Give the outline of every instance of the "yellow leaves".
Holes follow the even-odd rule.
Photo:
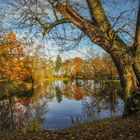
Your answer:
[[[9,32],[6,37],[9,42],[13,42],[17,41],[16,38],[16,34],[13,32]]]
[[[77,73],[81,71],[83,63],[83,60],[79,57],[75,57],[73,61],[74,69]]]
[[[9,32],[6,37],[3,38],[4,41],[0,44],[0,74],[7,78],[7,79],[14,80],[21,80],[25,79],[29,76],[31,67],[28,66],[29,60],[24,57],[24,53],[22,48],[21,46],[21,42],[17,40],[16,35],[14,32]]]
[[[32,88],[32,84],[30,83],[25,83],[26,90],[27,89],[31,89]]]

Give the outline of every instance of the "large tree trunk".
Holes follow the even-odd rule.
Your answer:
[[[132,52],[134,56],[134,61],[133,68],[139,82],[140,84],[140,0],[139,3],[138,8],[137,19],[135,33],[135,38]]]
[[[129,115],[136,112],[137,110],[137,106],[134,101],[135,100],[134,98],[136,91],[137,93],[138,87],[138,81],[133,69],[132,63],[131,63],[124,65],[123,65],[121,60],[116,60],[113,56],[112,58],[113,60],[118,72],[120,78],[121,86],[123,90],[124,100],[125,105],[124,108],[124,115]]]
[[[92,19],[92,21],[90,21],[86,19],[81,16],[76,12],[74,10],[71,6],[67,5],[63,5],[59,1],[55,8],[70,21],[81,30],[84,34],[88,36],[90,40],[101,47],[107,52],[110,54],[118,71],[120,78],[121,84],[123,91],[125,99],[125,109],[124,113],[125,115],[130,113],[133,106],[133,102],[134,92],[138,90],[138,86],[137,86],[139,79],[139,70],[140,70],[139,66],[139,62],[135,61],[134,62],[133,55],[130,48],[117,34],[113,29],[110,24],[106,17],[105,13],[101,4],[99,0],[90,0],[92,1],[87,1],[90,11]],[[140,38],[139,34],[140,32],[137,32],[137,34],[136,38],[140,41],[139,36]],[[136,51],[140,43],[137,40],[137,46],[134,51],[138,52]]]
[[[138,86],[140,87],[140,58],[136,57],[135,59],[134,57],[133,69],[137,78],[138,82]]]

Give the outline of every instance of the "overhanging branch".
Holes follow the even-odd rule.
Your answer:
[[[65,17],[81,30],[86,35],[95,43],[103,48],[103,49],[107,50],[109,45],[109,41],[107,39],[104,32],[101,30],[100,30],[99,26],[96,26],[96,24],[84,18],[77,13],[72,7],[73,6],[70,6],[64,5],[59,2],[58,2],[55,8]]]
[[[126,52],[127,47],[123,40],[117,35],[113,29],[110,31],[111,27],[109,25],[109,31],[107,32],[107,31],[104,30],[95,23],[88,20],[79,15],[71,6],[64,5],[59,2],[58,2],[55,7],[64,17],[68,19],[76,26],[82,31],[83,31],[83,33],[89,37],[91,41],[95,43],[101,47],[106,51],[112,55],[116,57],[120,56],[120,53],[124,55]],[[108,33],[109,32],[109,33],[111,32],[111,39],[109,35],[108,37]]]
[[[52,29],[58,25],[65,23],[70,23],[70,21],[66,18],[62,18],[64,19],[57,20],[53,23],[51,23],[51,25],[47,27],[46,26],[43,33],[43,37],[44,36],[49,33]]]

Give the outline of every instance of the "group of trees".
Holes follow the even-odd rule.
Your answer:
[[[110,79],[116,76],[118,76],[117,75],[114,64],[112,62],[109,56],[105,55],[101,57],[97,56],[99,57],[91,56],[94,57],[86,60],[84,60],[79,57],[71,58],[73,59],[68,59],[63,62],[62,63],[62,59],[59,54],[58,56],[57,56],[55,61],[54,61],[50,59],[40,58],[43,56],[39,56],[39,52],[37,52],[33,55],[27,54],[27,45],[25,49],[22,44],[22,41],[20,41],[16,38],[16,34],[14,32],[10,32],[4,37],[2,39],[0,46],[1,51],[0,52],[0,68],[1,66],[0,73],[1,79],[14,80],[26,80],[32,76],[35,79],[39,80],[39,79],[43,80],[43,78],[60,77],[78,78],[97,79],[99,80],[100,78],[105,79],[107,78]]]
[[[29,27],[30,31],[33,31],[42,32],[43,36],[47,35],[56,42],[60,44],[68,44],[72,41],[76,42],[73,46],[79,43],[82,38],[86,37],[90,39],[90,41],[99,46],[103,49],[110,55],[119,75],[123,92],[125,96],[125,113],[129,114],[135,93],[139,92],[140,78],[140,0],[125,0],[119,1],[109,0],[111,1],[101,0],[83,0],[79,1],[67,0],[22,0],[16,0],[12,2],[13,9],[16,10],[16,20],[15,25],[23,29]],[[118,10],[114,10],[114,4],[116,7],[121,4],[126,4],[126,6],[120,6]],[[79,67],[77,71],[79,74]],[[68,31],[65,31],[67,27]],[[127,36],[124,39],[123,36]],[[72,29],[72,32],[69,30]],[[78,29],[76,32],[76,28]],[[111,12],[113,15],[112,17]]]
[[[36,25],[38,29],[42,29],[43,34],[44,36],[48,34],[53,31],[58,35],[58,39],[63,39],[62,34],[66,35],[66,29],[61,35],[59,32],[63,30],[60,30],[57,32],[58,25],[68,23],[73,28],[77,27],[81,31],[79,38],[73,38],[74,41],[78,41],[84,37],[82,36],[86,36],[95,44],[96,44],[106,51],[111,57],[119,75],[123,92],[125,96],[125,109],[126,115],[131,110],[130,107],[133,101],[134,94],[139,90],[140,80],[140,4],[139,0],[134,0],[122,1],[121,0],[122,4],[126,4],[126,6],[120,6],[119,10],[111,11],[112,6],[116,4],[116,6],[121,4],[119,0],[115,2],[113,0],[109,1],[103,0],[88,0],[84,1],[58,0],[59,1],[52,0],[42,1],[44,0],[24,1],[16,0],[18,1],[15,5],[19,12],[21,19],[18,25],[24,25],[24,27],[28,27],[25,25],[30,25],[31,29]],[[68,37],[75,37],[73,32],[73,34],[67,34],[67,39],[69,42],[70,38]],[[134,20],[135,21],[132,25],[130,22]],[[83,14],[85,10],[88,14]],[[135,13],[134,9],[137,9],[137,12]],[[125,34],[126,38],[122,38]],[[110,4],[111,6],[106,7]],[[115,16],[110,15],[111,13]],[[49,8],[50,12],[49,10],[45,8]],[[70,26],[64,26],[69,27]]]
[[[60,68],[61,72],[62,70],[63,76],[73,78],[93,79],[96,80],[107,80],[111,79],[118,78],[117,70],[112,62],[110,57],[106,55],[100,57],[99,56],[95,58],[88,60],[90,59],[85,59],[85,60],[79,57],[76,57],[71,59],[65,60]]]
[[[25,56],[22,46],[21,42],[16,38],[16,34],[12,32],[9,32],[5,37],[4,35],[1,39],[0,48],[0,76],[2,80],[23,80],[27,79],[30,75],[30,71],[31,67],[30,68],[28,57]]]
[[[36,80],[40,82],[44,78],[49,78],[54,76],[54,69],[57,71],[59,67],[60,67],[58,63],[54,64],[54,63],[52,60],[44,58],[44,56],[40,55],[40,53],[38,47],[38,45],[35,49],[33,42],[29,41],[28,43],[26,40],[21,40],[17,38],[15,33],[14,32],[10,32],[5,35],[1,36],[0,45],[0,80],[15,81],[31,81],[31,79]]]
[[[33,85],[33,82],[37,81],[37,83],[42,83],[43,79],[44,78],[48,78],[53,77],[54,73],[53,74],[54,68],[54,63],[52,60],[44,58],[42,57],[44,56],[40,55],[40,50],[38,46],[34,47],[35,46],[34,42],[23,40],[17,38],[15,33],[14,32],[10,32],[6,34],[1,36],[0,45],[0,80],[3,81],[20,82],[18,81],[31,82]]]

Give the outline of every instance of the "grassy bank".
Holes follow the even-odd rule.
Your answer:
[[[139,140],[140,138],[140,116],[133,116],[131,117],[122,118],[112,119],[108,119],[81,125],[67,129],[59,131],[49,131],[34,133],[36,132],[29,132],[25,134],[21,132],[8,132],[4,134],[6,135],[1,136],[1,140]]]
[[[59,81],[60,80],[61,81],[70,80],[70,78],[61,78],[53,77],[51,78],[44,78],[43,81]]]

